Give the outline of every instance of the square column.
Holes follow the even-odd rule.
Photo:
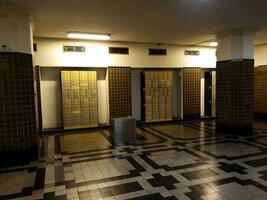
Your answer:
[[[38,141],[35,106],[33,73],[32,44],[31,23],[30,25],[29,13],[21,8],[8,5],[4,5],[0,4],[0,24],[2,28],[0,34],[0,63],[0,145],[0,168],[5,167],[22,164],[27,164],[38,158]]]
[[[219,43],[217,53],[218,57],[216,75],[216,129],[220,131],[224,131],[235,134],[250,134],[253,130],[253,86],[254,78],[253,80],[254,68],[254,33],[234,30],[218,34],[217,38]]]

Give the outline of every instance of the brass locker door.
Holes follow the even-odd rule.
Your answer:
[[[161,121],[172,120],[172,72],[170,71],[146,71],[148,72],[144,72],[145,76],[145,118],[147,122],[152,121]]]
[[[81,127],[86,127],[90,126],[90,122],[89,117],[90,113],[89,106],[89,89],[88,72],[86,71],[81,71],[79,72],[80,80],[80,90],[81,112]]]
[[[154,121],[158,121],[159,119],[159,73],[157,72],[150,72],[150,76],[152,83],[152,87],[150,91],[150,92],[152,99],[152,120]]]
[[[95,71],[90,71],[92,72],[88,72],[89,86],[89,112],[90,110],[89,116],[90,122],[90,126],[97,126],[98,124],[98,101],[97,84],[97,75]]]
[[[98,105],[97,82],[97,76],[96,71],[62,71],[61,73],[62,87],[63,111],[64,129],[83,128],[95,126],[98,126]]]
[[[65,129],[70,128],[73,126],[72,120],[71,97],[71,79],[70,72],[68,71],[62,71],[61,73],[61,77],[62,95],[63,115],[63,125]]]
[[[166,102],[166,115],[165,119],[168,120],[172,120],[172,107],[173,91],[172,93],[173,89],[172,87],[173,83],[173,76],[172,71],[167,71],[169,72],[165,72],[166,84],[165,90],[166,92],[167,90],[167,94],[165,91]]]
[[[71,100],[72,108],[71,112],[72,114],[73,128],[77,128],[81,127],[81,103],[80,86],[80,80],[79,71],[71,71]]]
[[[152,111],[152,100],[154,92],[153,90],[152,83],[154,76],[153,72],[144,72],[145,78],[145,120],[147,121],[151,121],[153,120]]]

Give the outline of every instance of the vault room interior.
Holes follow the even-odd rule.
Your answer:
[[[112,0],[43,1],[29,0],[0,0],[0,191],[0,199],[34,200],[67,199],[93,200],[102,199],[126,200],[223,199],[232,200],[239,199],[256,200],[267,199],[267,3],[263,0],[248,1],[190,0],[138,0],[134,1]]]

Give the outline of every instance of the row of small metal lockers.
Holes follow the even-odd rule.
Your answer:
[[[92,127],[98,126],[98,104],[97,71],[61,71],[62,104],[63,106],[63,123],[64,129],[68,129]],[[149,122],[168,121],[173,119],[173,86],[173,70],[144,70],[140,75],[141,86],[140,90],[141,96],[141,109],[142,121]],[[132,116],[131,77],[131,68],[127,67],[108,67],[108,74],[109,108],[109,117],[114,118],[125,117]],[[200,117],[200,89],[201,69],[198,68],[183,69],[183,104],[184,108],[183,112],[184,118],[195,118]]]
[[[164,71],[160,72],[148,71],[149,72],[144,72],[144,78],[145,82],[144,86],[145,98],[144,107],[145,105],[145,121],[149,122],[153,121],[157,121],[172,120],[172,72],[170,71]]]
[[[138,83],[140,92],[140,111],[141,121],[147,122],[168,121],[174,119],[173,111],[179,106],[182,119],[198,119],[203,113],[203,103],[204,105],[204,116],[216,117],[216,71],[211,69],[191,68],[184,68],[177,71],[181,80],[179,87],[175,82],[176,74],[174,69],[150,69],[138,70],[140,73],[140,83]],[[103,108],[98,103],[101,97],[98,93],[97,76],[97,71],[88,68],[88,72],[84,70],[80,71],[72,69],[70,70],[60,70],[61,76],[62,104],[63,128],[68,129],[95,127],[99,126],[99,108]],[[132,84],[136,84],[136,80],[132,81],[131,75],[134,69],[127,67],[108,67],[107,73],[108,85],[108,110],[110,118],[128,117],[133,115],[132,107],[137,108],[131,103],[136,103],[135,96],[132,97],[131,90]],[[266,105],[267,101],[266,89],[267,85],[267,66],[256,67],[254,71],[254,113],[261,115],[267,115]],[[182,93],[181,99],[178,103],[176,98],[173,93],[177,90]],[[201,83],[204,78],[204,88],[201,89]],[[41,102],[39,98],[38,103],[40,108]],[[40,89],[37,96],[40,97]],[[41,114],[41,109],[37,112]]]
[[[62,99],[63,111],[63,119],[64,129],[82,128],[89,127],[94,127],[98,126],[98,105],[97,82],[97,71],[62,71],[61,74]],[[145,100],[145,121],[149,122],[152,121],[157,121],[172,120],[172,72],[156,72],[144,72],[144,76],[145,84],[144,88]],[[123,91],[131,91],[131,84],[119,84],[119,82],[123,80],[117,80],[118,84],[115,84],[116,78],[111,80],[109,76],[109,82],[114,82],[109,85],[115,88],[111,88],[110,101],[110,107],[117,107],[111,104],[118,104],[111,98],[120,98],[120,101],[123,101],[125,93]],[[109,117],[124,117],[131,115],[131,101],[128,97],[127,101],[121,102],[119,105],[121,112],[117,110]],[[124,107],[130,108],[128,113],[123,112]],[[123,77],[127,79],[126,82],[131,82],[130,76]]]
[[[97,76],[96,71],[62,71],[61,74],[62,96],[63,114],[64,129],[77,128],[93,127],[98,125],[98,105],[97,82]]]

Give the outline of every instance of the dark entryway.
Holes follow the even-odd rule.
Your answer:
[[[205,116],[210,116],[208,117],[212,116],[212,75],[211,73],[213,72],[209,71],[211,72],[204,72],[205,84]]]
[[[143,72],[142,71],[140,75],[141,83],[141,89],[140,87],[141,91],[141,121],[143,121],[144,123],[145,119],[145,108],[146,110],[145,103],[145,76]]]

